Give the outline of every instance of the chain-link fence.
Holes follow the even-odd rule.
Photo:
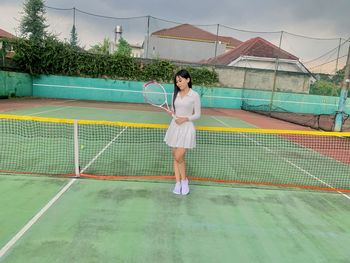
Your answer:
[[[333,74],[338,70],[344,67],[349,43],[348,38],[320,38],[316,36],[304,36],[284,31],[267,32],[242,30],[229,26],[219,24],[197,25],[191,25],[184,22],[171,21],[150,16],[130,17],[121,18],[91,13],[75,8],[62,9],[46,6],[46,14],[49,30],[63,40],[69,41],[71,30],[74,24],[77,31],[80,46],[88,49],[107,38],[110,43],[112,52],[121,36],[132,46],[134,56],[146,58],[161,58],[179,60],[194,63],[217,57],[236,47],[242,42],[259,37],[267,41],[283,52],[287,52],[297,58],[310,71],[314,73],[324,73]],[[181,53],[192,52],[196,51],[202,53],[202,58],[187,56],[188,59],[181,59],[181,55],[175,46],[180,47]],[[164,50],[164,43],[168,44],[168,50]],[[252,62],[247,60],[246,67]],[[159,39],[165,42],[160,44]],[[178,59],[173,56],[178,54]],[[171,48],[172,52],[166,52]]]

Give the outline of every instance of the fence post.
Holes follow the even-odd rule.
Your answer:
[[[346,104],[346,100],[348,95],[349,84],[350,80],[350,40],[349,42],[349,47],[345,69],[344,79],[342,83],[342,87],[339,99],[338,108],[338,110],[336,114],[334,127],[334,131],[340,131],[342,130],[343,120],[344,109]]]
[[[269,109],[269,114],[271,114],[273,103],[274,95],[276,87],[277,78],[279,59],[279,54],[277,54],[275,65],[275,68],[273,82],[272,93],[271,93]],[[282,39],[283,35],[283,31],[281,31],[281,33],[279,43],[278,52],[280,52],[281,48]]]

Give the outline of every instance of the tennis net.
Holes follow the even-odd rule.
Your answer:
[[[173,178],[173,169],[171,151],[163,141],[167,125],[117,122],[60,119],[7,115],[0,115],[0,173],[64,176],[75,176],[108,179],[133,178],[141,179],[160,178]],[[350,192],[350,132],[295,131],[291,130],[275,130],[243,128],[205,127],[197,127],[197,147],[186,154],[187,173],[192,180],[261,186],[292,187],[323,190]]]

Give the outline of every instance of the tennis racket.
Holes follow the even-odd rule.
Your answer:
[[[143,85],[143,91],[142,91],[145,101],[153,106],[161,108],[172,114],[173,119],[177,117],[172,113],[172,112],[169,107],[166,92],[163,86],[155,81],[151,81],[146,83]]]

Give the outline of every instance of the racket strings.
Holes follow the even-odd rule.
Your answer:
[[[148,84],[144,85],[143,91],[143,95],[145,99],[145,101],[153,105],[160,107],[164,106],[168,109],[169,109],[166,92],[165,92],[164,88],[160,86],[161,85],[154,83],[150,83],[152,84]]]

